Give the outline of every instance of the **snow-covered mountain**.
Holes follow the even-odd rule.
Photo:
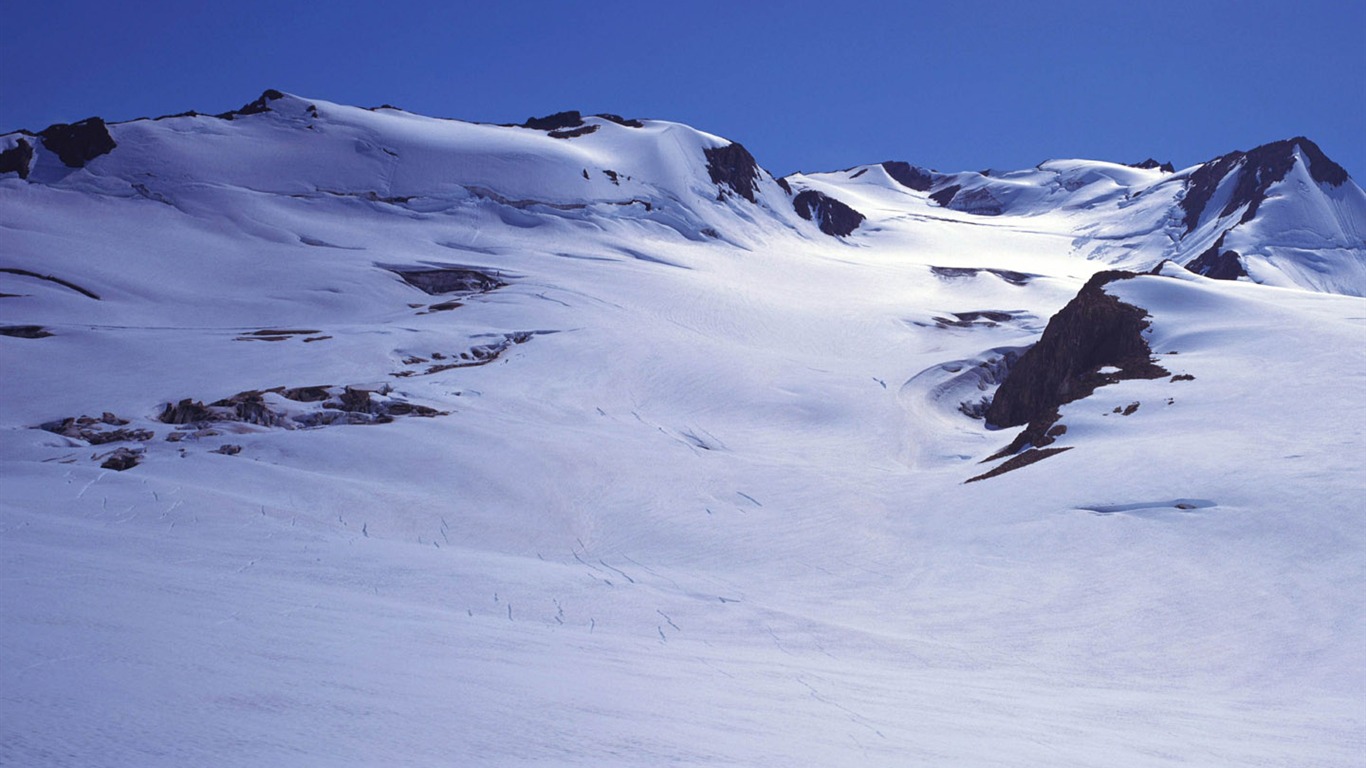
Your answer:
[[[0,765],[483,764],[996,765],[1351,764],[1359,757],[1366,646],[1365,470],[1366,194],[1303,137],[1187,167],[1059,159],[1022,171],[943,174],[898,161],[774,179],[743,146],[677,123],[567,112],[506,127],[346,106],[270,91],[237,111],[106,124],[98,119],[0,137],[0,372]]]
[[[1071,249],[1076,256],[1130,269],[1148,270],[1169,259],[1198,273],[1222,279],[1248,278],[1256,282],[1361,296],[1366,295],[1366,194],[1311,141],[1302,137],[1268,144],[1247,152],[1234,152],[1180,171],[1151,160],[1131,166],[1083,160],[1048,161],[1025,171],[943,174],[900,163],[861,166],[842,172],[800,175],[788,180],[798,189],[811,190],[868,218],[863,227],[890,230],[918,227],[924,216],[970,214],[955,220],[1021,228],[1072,238]]]

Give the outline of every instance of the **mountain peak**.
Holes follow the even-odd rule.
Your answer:
[[[1185,212],[1184,223],[1188,233],[1198,226],[1208,204],[1221,182],[1237,173],[1236,185],[1230,198],[1218,215],[1227,216],[1245,207],[1240,223],[1245,223],[1253,218],[1272,185],[1283,180],[1301,156],[1305,159],[1307,171],[1315,182],[1335,187],[1342,186],[1350,177],[1344,169],[1328,158],[1314,142],[1302,136],[1261,145],[1247,152],[1235,151],[1218,157],[1202,165],[1190,176],[1187,194],[1181,204]]]

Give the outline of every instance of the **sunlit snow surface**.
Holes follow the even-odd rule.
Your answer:
[[[1196,277],[1174,267],[1107,288],[1152,314],[1149,343],[1170,378],[1114,384],[1062,409],[1067,452],[997,478],[964,485],[1016,431],[990,431],[958,406],[991,394],[960,374],[1034,339],[1094,270],[1139,259],[1172,197],[1140,201],[1132,218],[1115,215],[1113,184],[1159,184],[1162,173],[1070,160],[1056,167],[1105,176],[1086,205],[987,218],[938,208],[884,178],[797,177],[797,186],[827,190],[870,217],[857,234],[838,241],[796,217],[773,179],[760,178],[757,204],[717,192],[701,151],[726,142],[677,124],[616,125],[575,139],[285,98],[269,115],[144,121],[112,127],[119,149],[74,172],[40,151],[32,182],[0,178],[0,266],[61,278],[101,298],[35,277],[1,273],[0,325],[43,325],[50,338],[0,337],[0,766],[497,765],[974,766],[1355,765],[1366,748],[1366,468],[1366,299]],[[156,417],[165,403],[281,386],[385,386],[397,397],[450,415],[298,430],[232,424],[173,443]],[[47,421],[108,411],[156,432],[139,467],[115,473],[90,457],[111,451],[32,428]],[[384,267],[475,266],[510,283],[446,311]],[[543,331],[486,365],[430,373],[410,362],[526,331]],[[1010,314],[1010,321],[949,326],[935,319],[984,310]],[[249,340],[261,329],[308,329],[327,339]],[[1124,242],[1123,258],[1096,254],[1097,243]]]

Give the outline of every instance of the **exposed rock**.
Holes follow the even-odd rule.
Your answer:
[[[600,126],[596,125],[584,125],[577,128],[562,130],[556,130],[550,131],[548,135],[552,138],[561,139],[567,139],[574,138],[590,134],[598,130]]]
[[[1009,427],[1029,423],[1055,414],[1059,406],[1087,396],[1100,386],[1124,379],[1150,379],[1169,374],[1152,362],[1151,351],[1142,334],[1148,323],[1143,309],[1122,302],[1104,291],[1102,287],[1113,281],[1135,277],[1134,272],[1108,271],[1094,275],[1073,300],[1051,318],[1039,342],[1029,349],[1014,366],[998,390],[986,415],[988,423],[998,427]],[[1104,366],[1119,368],[1117,373],[1099,373]]]
[[[843,202],[814,190],[805,190],[792,199],[795,210],[803,219],[816,222],[823,233],[834,236],[843,237],[854,232],[865,219],[863,215]]]
[[[201,402],[186,398],[173,405],[169,403],[165,405],[163,411],[158,417],[159,421],[169,424],[194,424],[216,420],[218,416]]]
[[[1000,465],[987,472],[969,479],[964,483],[969,483],[992,478],[1037,462],[1048,457],[1072,449],[1068,447],[1062,447],[1038,449],[1032,449],[1013,457]]]
[[[791,185],[785,178],[774,179],[781,189],[782,188],[787,195],[791,196],[793,192]]]
[[[1221,234],[1214,244],[1203,253],[1184,267],[1190,271],[1213,279],[1228,280],[1234,280],[1249,276],[1242,263],[1240,254],[1232,250],[1224,250],[1223,246],[1225,235]]]
[[[0,174],[15,172],[22,179],[27,179],[30,172],[31,163],[34,153],[32,145],[25,138],[19,138],[15,146],[0,152]]]
[[[274,426],[280,422],[281,417],[267,407],[264,401],[262,391],[246,391],[211,403],[211,407],[231,408],[234,416],[227,420],[233,420],[265,426]]]
[[[962,312],[951,313],[955,318],[937,317],[933,318],[937,326],[941,328],[954,327],[969,328],[979,325],[987,327],[996,327],[999,323],[1008,322],[1015,319],[1015,315],[1009,312],[990,310]]]
[[[82,440],[92,445],[99,445],[116,442],[133,441],[147,441],[154,438],[154,432],[146,429],[105,429],[106,426],[122,427],[128,424],[127,420],[121,419],[106,411],[99,420],[91,416],[71,417],[39,425],[40,429],[67,437]]]
[[[1142,169],[1158,169],[1164,172],[1171,173],[1175,170],[1173,165],[1169,162],[1160,163],[1151,157],[1141,162],[1128,164],[1131,167]]]
[[[356,413],[374,413],[375,409],[371,399],[371,391],[346,387],[340,397],[336,407],[340,410]]]
[[[383,267],[397,275],[410,285],[430,295],[439,295],[452,293],[473,294],[488,292],[508,285],[502,280],[475,269],[466,267],[413,268]]]
[[[584,125],[580,112],[576,110],[569,110],[539,118],[531,117],[521,127],[546,131],[553,131],[579,127]]]
[[[54,336],[51,332],[47,331],[44,327],[36,325],[19,325],[17,326],[0,326],[0,335],[18,338],[35,339]]]
[[[242,445],[230,444],[224,444],[209,452],[212,453],[230,456],[239,454],[242,449]]]
[[[133,449],[121,446],[105,456],[101,467],[117,471],[125,471],[138,465],[143,457],[143,449]]]
[[[951,197],[947,203],[943,203],[944,207],[978,215],[989,215],[993,216],[1002,214],[1004,209],[1000,201],[987,189],[983,187],[964,192],[960,192]]]
[[[888,175],[900,184],[913,190],[924,192],[928,192],[934,182],[934,177],[933,173],[905,162],[897,161],[889,161],[880,164]]]
[[[1187,381],[1191,381],[1195,380],[1195,376],[1191,374],[1179,374],[1171,377],[1170,381],[1173,382]]]
[[[284,98],[284,93],[274,89],[266,89],[258,99],[246,104],[237,110],[227,112],[216,115],[218,118],[230,120],[240,116],[246,116],[265,113],[271,110],[268,102]]]
[[[615,114],[607,113],[602,113],[595,116],[626,127],[635,128],[642,128],[644,123],[637,119],[627,119]]]
[[[326,400],[330,395],[328,386],[306,386],[308,387],[287,388],[280,391],[281,396],[287,399],[298,402],[320,402]]]
[[[942,207],[948,207],[955,198],[961,189],[961,186],[954,184],[941,189],[931,194],[929,198]]]
[[[527,342],[536,335],[554,333],[554,331],[520,331],[504,334],[499,341],[487,344],[475,345],[453,357],[452,362],[444,362],[428,365],[424,371],[406,370],[389,374],[400,379],[417,375],[428,375],[454,369],[481,366],[494,362],[505,352],[514,346]],[[428,362],[421,358],[413,357],[404,361],[405,365],[414,366]],[[431,360],[442,361],[447,360],[448,356],[435,351],[431,356]]]
[[[712,182],[720,187],[728,188],[752,203],[756,201],[756,183],[760,176],[759,168],[756,161],[749,151],[738,143],[732,143],[721,147],[704,148],[709,174]]]
[[[1186,193],[1180,204],[1184,212],[1183,222],[1188,233],[1197,227],[1209,201],[1222,182],[1232,174],[1238,173],[1230,198],[1218,216],[1227,216],[1247,206],[1239,221],[1244,223],[1254,218],[1270,187],[1283,179],[1297,162],[1296,149],[1307,159],[1310,176],[1314,181],[1336,187],[1346,182],[1350,178],[1344,169],[1325,156],[1316,144],[1303,136],[1262,145],[1248,152],[1236,151],[1216,158],[1199,167],[1188,180]]]
[[[113,150],[117,145],[110,134],[104,121],[98,117],[92,117],[73,124],[57,124],[50,126],[39,133],[44,147],[55,153],[64,165],[73,168],[82,168],[88,162]]]
[[[974,277],[982,272],[992,274],[1013,285],[1023,286],[1039,275],[1024,273],[1008,270],[989,268],[974,268],[931,266],[931,271],[935,276],[945,280],[966,277]]]

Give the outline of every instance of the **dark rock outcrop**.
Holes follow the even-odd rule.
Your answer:
[[[32,145],[25,138],[19,138],[15,146],[0,152],[0,174],[11,173],[17,173],[21,179],[28,179],[32,160],[34,154]]]
[[[944,206],[963,212],[979,215],[989,215],[993,216],[1002,214],[1005,210],[1002,204],[986,187],[980,187],[969,191],[956,193]]]
[[[1230,249],[1226,251],[1223,247],[1225,235],[1221,235],[1212,246],[1185,266],[1189,271],[1215,279],[1228,280],[1234,280],[1249,276],[1242,263],[1240,254]]]
[[[201,402],[186,398],[175,404],[167,403],[157,419],[163,423],[179,425],[200,423],[216,420],[218,416]]]
[[[1236,151],[1211,160],[1197,169],[1188,180],[1186,193],[1180,204],[1184,212],[1183,222],[1187,232],[1193,231],[1197,226],[1217,188],[1233,174],[1237,174],[1232,195],[1218,216],[1227,216],[1246,206],[1239,222],[1244,224],[1253,218],[1271,186],[1283,180],[1297,162],[1296,149],[1300,151],[1307,161],[1309,175],[1314,181],[1336,187],[1346,182],[1349,176],[1343,168],[1325,156],[1316,144],[1303,136],[1262,145],[1248,152]]]
[[[814,190],[804,190],[793,199],[794,209],[803,219],[816,222],[822,232],[829,235],[843,237],[852,234],[865,219],[863,215],[843,202]]]
[[[455,293],[472,294],[483,293],[504,287],[508,284],[493,276],[472,268],[463,267],[414,268],[384,267],[397,275],[410,285],[430,295],[441,295]]]
[[[1141,162],[1128,164],[1131,167],[1141,169],[1158,169],[1164,172],[1171,173],[1175,170],[1171,162],[1160,163],[1152,158],[1148,158]]]
[[[602,113],[595,116],[600,118],[617,124],[625,127],[636,128],[643,128],[643,122],[637,119],[627,119],[615,114],[609,113]]]
[[[528,118],[521,127],[538,130],[549,131],[556,131],[580,127],[584,125],[580,111],[574,110],[569,110],[538,118],[534,117]]]
[[[993,478],[1035,463],[1050,456],[1070,450],[1072,446],[1067,447],[1037,448],[1029,450],[1014,456],[1000,465],[987,472],[968,479],[965,484]]]
[[[56,124],[48,127],[38,134],[45,148],[57,155],[64,165],[73,168],[82,168],[90,161],[115,149],[117,145],[110,134],[104,121],[98,117],[92,117],[72,124]]]
[[[219,114],[215,116],[222,119],[231,120],[240,116],[246,116],[265,113],[271,111],[269,102],[284,98],[284,93],[274,89],[267,89],[257,99],[236,110]]]
[[[101,445],[109,443],[131,441],[145,442],[154,438],[154,434],[151,430],[139,428],[127,428],[128,421],[106,411],[100,418],[88,416],[70,417],[40,425],[39,429],[67,437],[82,440],[92,445]]]
[[[712,182],[720,187],[728,188],[751,202],[756,202],[756,183],[760,176],[759,167],[753,155],[739,143],[733,143],[720,147],[704,149],[708,165],[708,171]]]
[[[1001,385],[986,413],[987,422],[1000,428],[1055,420],[1058,407],[1087,396],[1100,386],[1124,379],[1144,379],[1165,376],[1169,373],[1153,363],[1150,350],[1142,334],[1148,323],[1143,309],[1122,302],[1102,289],[1109,282],[1135,277],[1134,272],[1108,271],[1094,275],[1076,296],[1051,319],[1040,340],[1020,358]],[[1100,374],[1100,369],[1107,366],[1118,368],[1118,373]]]
[[[548,134],[551,138],[562,139],[569,139],[579,137],[593,133],[599,129],[600,125],[583,125],[577,128],[558,130],[552,130]]]
[[[993,268],[979,268],[931,266],[931,272],[937,277],[947,280],[961,278],[974,277],[983,272],[987,272],[1013,285],[1020,286],[1026,285],[1038,275]]]
[[[116,471],[125,471],[139,465],[145,452],[141,449],[133,449],[125,447],[119,447],[105,457],[100,467]]]
[[[906,187],[917,191],[928,192],[933,184],[935,179],[934,174],[924,169],[899,161],[889,161],[881,163],[882,167],[891,178]]]
[[[948,207],[955,198],[961,189],[961,186],[955,184],[943,188],[931,194],[929,198],[942,207]]]

